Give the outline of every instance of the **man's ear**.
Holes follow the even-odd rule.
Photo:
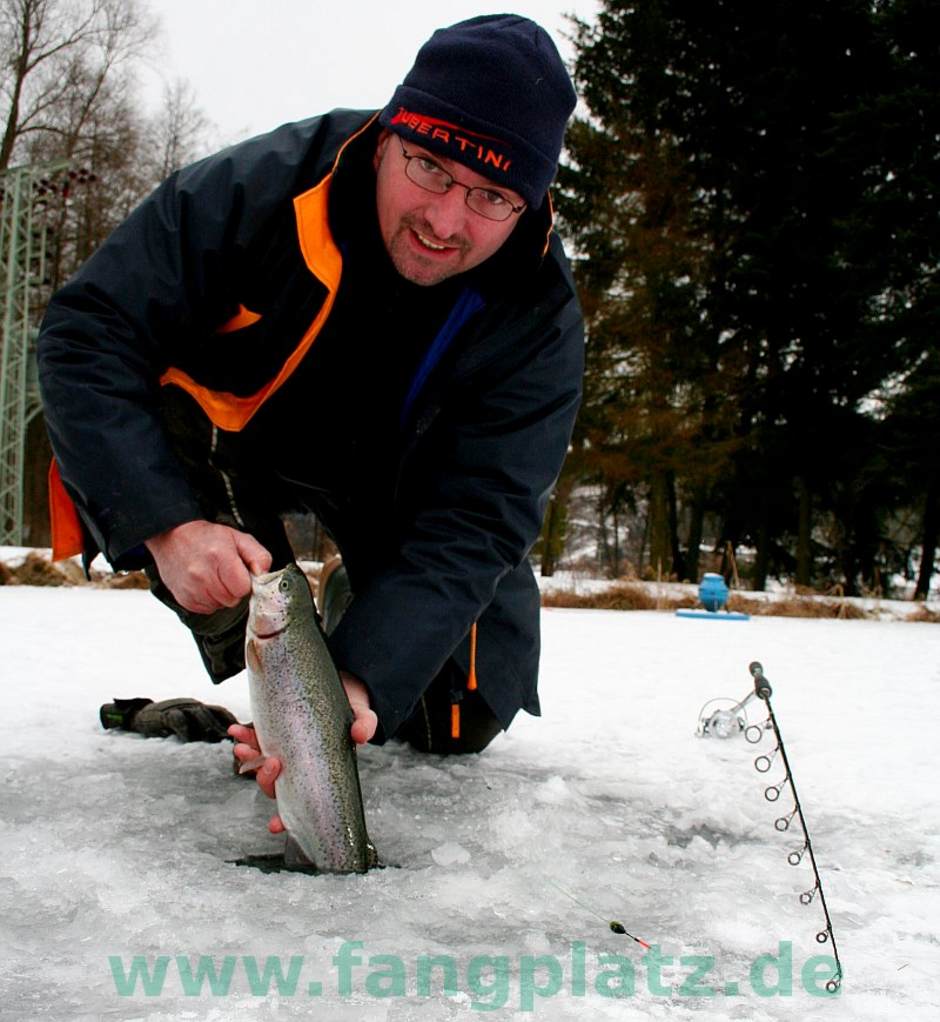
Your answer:
[[[379,135],[373,160],[374,169],[377,171],[386,150],[391,134],[389,130],[383,128]]]

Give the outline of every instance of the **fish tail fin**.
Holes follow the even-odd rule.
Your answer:
[[[284,857],[285,864],[288,869],[295,868],[303,868],[316,867],[316,865],[303,851],[298,843],[292,835],[288,834],[285,848]]]

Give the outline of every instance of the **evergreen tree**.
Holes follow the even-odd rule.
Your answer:
[[[708,508],[720,513],[724,540],[757,548],[752,581],[760,589],[769,573],[786,573],[807,584],[825,551],[812,541],[814,525],[834,516],[839,548],[831,552],[850,592],[861,574],[872,580],[892,498],[880,473],[876,400],[889,382],[903,380],[911,357],[923,358],[926,319],[936,307],[936,220],[931,189],[937,180],[936,43],[928,53],[930,3],[920,0],[774,0],[757,6],[747,0],[650,0],[642,5],[606,0],[594,25],[578,24],[575,78],[591,114],[571,131],[561,210],[583,256],[578,272],[589,315],[589,364],[586,435],[595,470],[649,495],[653,557],[682,567],[677,522],[690,519],[688,548],[697,547],[697,528]]]

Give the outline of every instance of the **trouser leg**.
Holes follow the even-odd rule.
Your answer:
[[[445,755],[475,753],[482,751],[502,731],[502,726],[478,690],[466,690],[466,679],[454,661],[449,661],[423,694],[413,712],[393,737],[407,742],[418,751]],[[455,702],[459,712],[459,733],[455,738],[452,728]]]

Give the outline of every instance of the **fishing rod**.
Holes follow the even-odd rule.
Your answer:
[[[831,944],[836,973],[825,985],[828,993],[835,994],[841,986],[844,973],[816,859],[781,732],[771,702],[772,689],[760,663],[754,660],[748,667],[754,682],[754,689],[739,701],[727,700],[710,700],[700,710],[697,734],[701,737],[730,738],[742,733],[749,744],[758,744],[766,731],[773,730],[777,745],[767,754],[758,755],[753,764],[758,773],[768,773],[779,752],[785,771],[785,777],[776,784],[768,786],[764,792],[765,799],[772,803],[778,801],[785,786],[789,784],[794,804],[791,813],[776,818],[774,826],[779,833],[788,831],[794,819],[798,820],[803,836],[803,846],[787,855],[789,864],[797,867],[808,854],[815,882],[813,887],[799,895],[801,905],[809,906],[818,894],[825,919],[825,929],[817,931],[816,940],[819,944]],[[758,724],[748,724],[746,706],[755,698],[761,700],[767,707],[767,719]],[[549,877],[545,877],[550,884],[597,918],[607,921],[599,912],[587,905]],[[626,936],[645,948],[651,947],[648,943],[628,932],[620,921],[610,920],[608,925],[612,932]],[[709,711],[710,706],[722,702],[731,702],[731,707]]]
[[[748,667],[754,682],[754,694],[766,704],[768,716],[764,723],[750,725],[744,731],[744,737],[751,744],[757,744],[762,740],[765,730],[773,729],[777,745],[769,754],[757,756],[753,764],[758,773],[767,773],[779,751],[785,771],[785,777],[776,784],[768,786],[764,792],[765,799],[772,803],[778,801],[785,785],[789,784],[795,806],[789,814],[777,818],[774,825],[778,832],[788,831],[794,818],[798,820],[803,834],[803,847],[788,854],[789,865],[798,866],[807,853],[813,871],[815,886],[799,895],[801,905],[808,906],[818,894],[826,924],[825,929],[816,932],[816,941],[820,944],[830,943],[836,966],[836,975],[826,983],[826,990],[833,995],[840,989],[843,977],[843,970],[836,943],[835,936],[813,848],[782,737],[771,702],[772,689],[760,663],[754,660]]]

